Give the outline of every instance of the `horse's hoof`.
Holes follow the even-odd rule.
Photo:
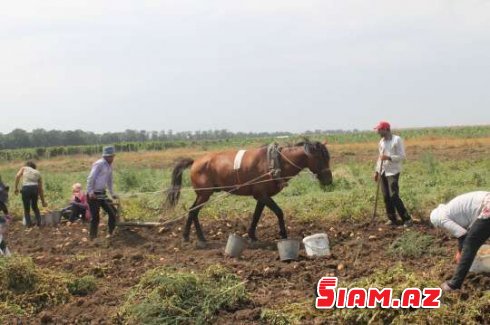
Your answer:
[[[208,247],[208,245],[207,241],[203,240],[205,241],[201,240],[198,240],[196,244],[196,247],[199,249],[204,249]]]
[[[183,236],[183,240],[182,238],[183,242],[188,243],[190,241],[190,237],[188,236]]]

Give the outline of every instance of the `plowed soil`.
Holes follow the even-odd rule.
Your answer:
[[[229,233],[245,234],[249,221],[246,217],[236,220],[203,220],[204,228],[208,235],[209,247],[205,249],[197,249],[194,242],[183,244],[179,227],[161,231],[157,228],[120,228],[112,239],[105,238],[105,226],[101,224],[101,237],[92,242],[87,239],[87,225],[79,223],[69,225],[65,223],[56,228],[36,228],[25,230],[19,222],[12,223],[9,238],[10,246],[15,252],[32,257],[37,265],[59,271],[64,271],[78,276],[93,275],[98,279],[98,290],[87,297],[73,297],[69,303],[41,312],[35,319],[23,320],[24,323],[95,324],[118,323],[117,309],[122,304],[129,289],[136,284],[145,271],[158,266],[166,265],[199,272],[212,264],[223,264],[244,279],[252,301],[233,312],[224,312],[218,316],[218,323],[226,324],[233,323],[250,324],[259,322],[261,308],[274,306],[289,302],[311,298],[313,303],[316,282],[324,275],[338,275],[341,282],[367,276],[376,270],[387,269],[401,261],[387,254],[387,249],[396,237],[405,231],[420,231],[434,235],[435,244],[443,248],[443,253],[435,258],[430,256],[414,259],[401,260],[405,267],[412,270],[422,270],[433,266],[442,259],[447,262],[440,275],[441,281],[451,276],[454,266],[452,258],[456,243],[424,223],[418,223],[410,230],[399,227],[395,229],[379,225],[328,224],[324,222],[310,223],[300,223],[289,219],[288,224],[290,238],[301,238],[312,233],[325,232],[329,235],[333,255],[329,258],[309,259],[302,248],[299,261],[285,262],[280,261],[276,247],[277,235],[277,223],[275,217],[266,213],[258,229],[260,243],[255,247],[246,249],[241,258],[237,259],[224,256],[224,250]],[[464,293],[470,295],[476,290],[490,289],[490,277],[486,275],[470,275],[465,284]]]

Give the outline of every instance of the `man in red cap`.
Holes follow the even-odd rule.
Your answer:
[[[402,200],[399,195],[399,179],[402,168],[402,162],[405,158],[405,151],[403,141],[400,136],[392,134],[390,124],[385,121],[380,121],[375,129],[381,137],[379,144],[379,156],[374,177],[375,182],[380,181],[387,213],[389,220],[387,224],[394,226],[398,225],[396,213],[401,217],[404,227],[410,227],[413,223],[411,217],[408,213]]]

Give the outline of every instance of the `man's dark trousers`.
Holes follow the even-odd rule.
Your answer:
[[[477,219],[470,228],[464,240],[463,245],[461,259],[458,265],[455,273],[451,280],[448,283],[451,288],[456,289],[460,289],[466,276],[469,271],[477,253],[480,247],[484,244],[486,240],[490,238],[490,218],[485,219]]]
[[[91,214],[90,234],[90,238],[92,239],[97,237],[98,227],[100,219],[100,208],[102,207],[107,214],[109,219],[108,224],[108,230],[109,234],[112,234],[115,228],[116,220],[116,213],[113,208],[108,199],[105,195],[105,193],[95,193],[96,198],[90,198],[88,202]]]
[[[388,217],[392,222],[396,222],[396,211],[404,222],[410,220],[411,218],[406,209],[404,204],[399,195],[399,181],[400,173],[390,176],[386,176],[384,172],[381,176],[381,186],[383,194],[386,210]]]

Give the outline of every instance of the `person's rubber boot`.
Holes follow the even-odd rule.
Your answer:
[[[37,227],[41,227],[42,225],[42,223],[41,216],[36,216],[36,223]]]
[[[90,228],[89,235],[90,240],[93,240],[97,238],[97,229],[91,226]]]
[[[32,226],[32,222],[30,216],[24,216],[24,220],[25,224],[24,224],[27,228],[31,228]]]
[[[116,228],[114,224],[113,226],[109,227],[108,232],[108,238],[113,237],[115,233],[115,228]]]
[[[393,214],[389,214],[388,217],[389,220],[385,223],[385,225],[393,227],[397,227],[398,225],[396,217],[397,216]]]
[[[448,282],[448,281],[445,282],[440,285],[442,286],[440,286],[443,292],[452,292],[456,290],[458,289],[456,289],[451,287],[449,283]]]
[[[413,225],[413,221],[411,217],[408,213],[408,211],[402,218],[403,222],[403,226],[406,228],[412,227]]]
[[[409,219],[405,221],[403,225],[405,227],[403,228],[408,228],[413,226],[413,222],[412,219]]]

